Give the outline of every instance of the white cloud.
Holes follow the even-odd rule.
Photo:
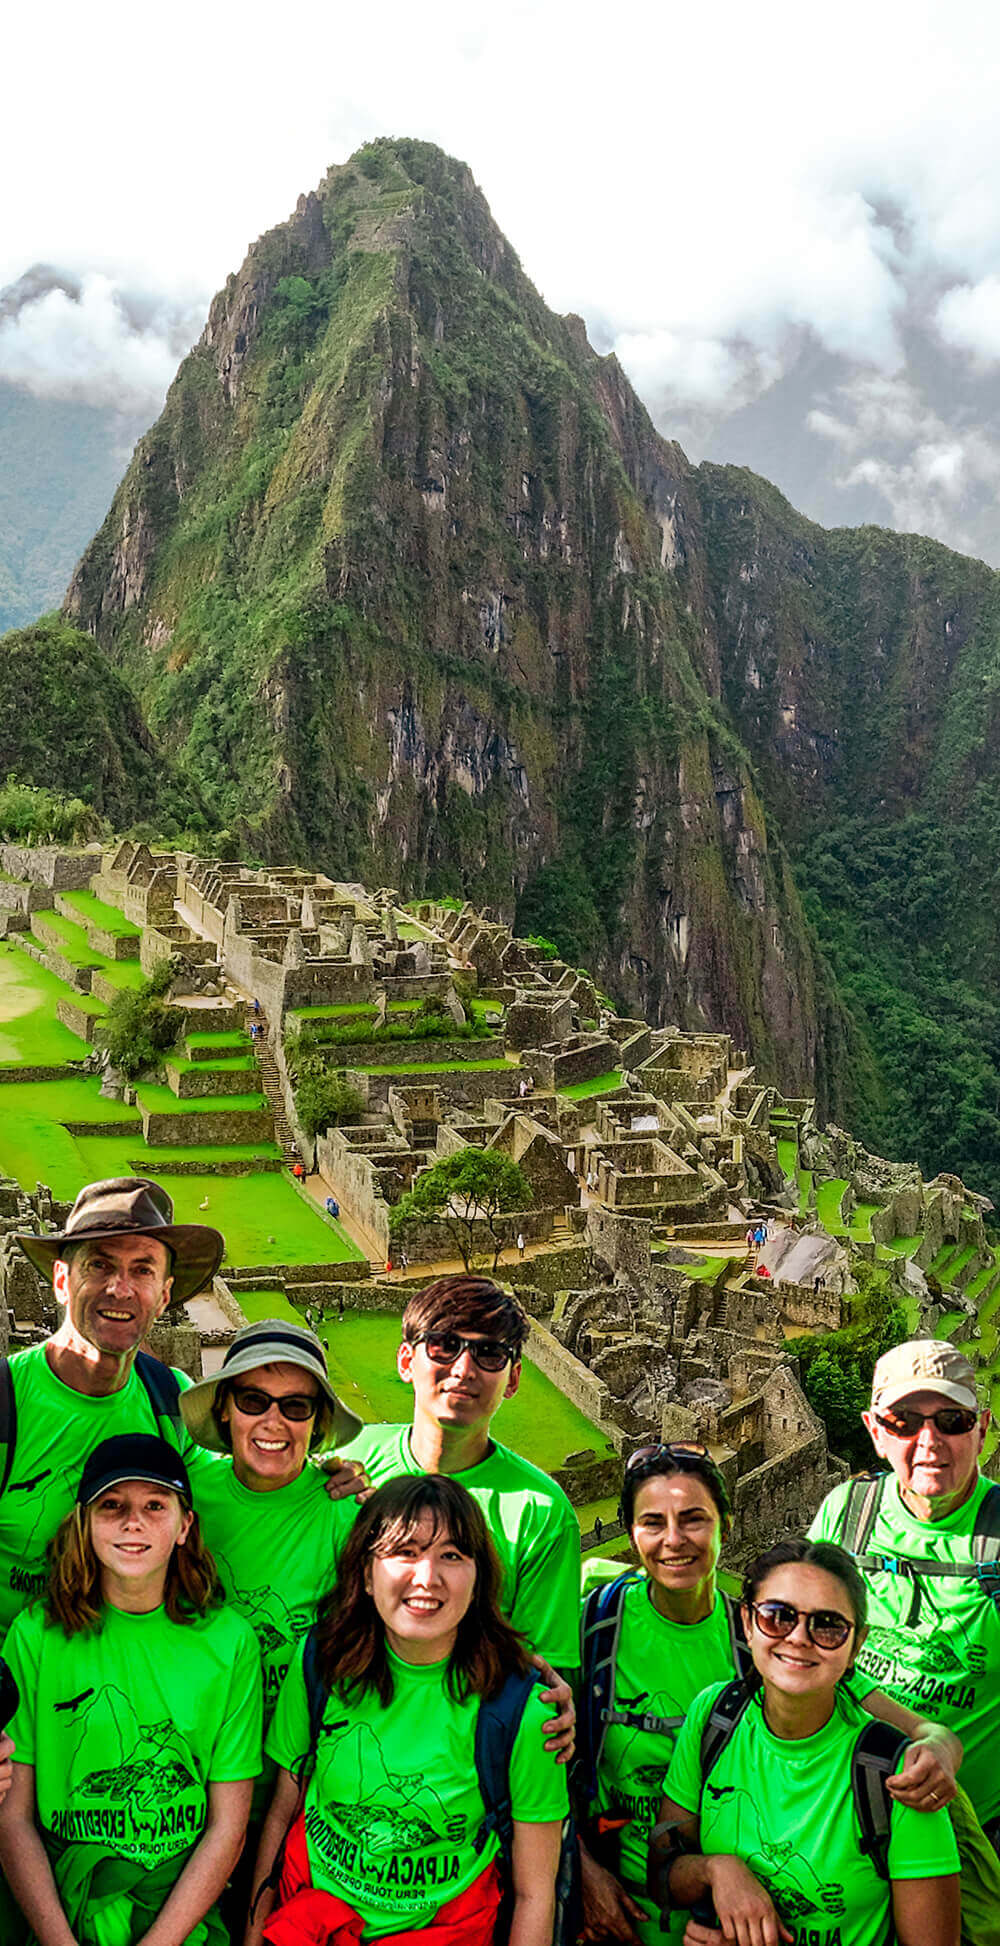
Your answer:
[[[993,273],[974,285],[964,284],[948,291],[937,306],[936,320],[939,331],[946,343],[961,351],[967,351],[984,364],[1000,361],[1000,276]]]
[[[94,272],[69,289],[51,272],[34,291],[25,279],[25,293],[11,294],[0,315],[0,377],[40,397],[80,400],[96,406],[110,405],[128,413],[157,412],[181,357],[201,328],[200,309],[121,290],[107,277]]]

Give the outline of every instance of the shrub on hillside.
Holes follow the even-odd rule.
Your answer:
[[[169,987],[173,973],[172,961],[166,959],[159,962],[151,975],[138,989],[122,991],[108,1009],[106,1045],[112,1063],[126,1079],[132,1080],[159,1061],[164,1053],[174,1045],[180,1033],[183,1017],[180,1010],[166,1005],[163,996]]]
[[[297,1116],[304,1132],[311,1139],[331,1126],[355,1124],[365,1111],[364,1097],[348,1082],[344,1072],[328,1069],[321,1056],[309,1052],[299,1055],[295,1075],[294,1095]]]
[[[853,1471],[873,1464],[872,1445],[859,1415],[870,1406],[872,1371],[880,1355],[907,1337],[907,1320],[890,1287],[889,1273],[884,1266],[854,1265],[860,1289],[850,1300],[849,1323],[840,1330],[797,1339],[794,1346],[806,1398],[825,1426],[831,1452],[846,1459]]]
[[[0,791],[0,834],[11,841],[71,843],[81,843],[106,834],[108,829],[105,821],[88,805],[78,798],[65,796],[47,789],[9,780]]]

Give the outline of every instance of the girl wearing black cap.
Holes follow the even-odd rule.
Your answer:
[[[224,1946],[225,1934],[214,1906],[240,1851],[260,1756],[261,1690],[257,1645],[247,1622],[223,1606],[212,1559],[201,1541],[185,1468],[174,1448],[150,1435],[122,1435],[101,1443],[86,1461],[75,1506],[61,1523],[50,1550],[50,1580],[44,1602],[17,1616],[5,1650],[22,1695],[11,1729],[17,1748],[12,1789],[0,1810],[0,1863],[40,1946],[205,1946]]]

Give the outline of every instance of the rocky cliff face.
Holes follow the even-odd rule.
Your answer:
[[[595,358],[577,321],[555,319],[529,284],[466,170],[424,144],[375,143],[301,201],[289,223],[262,238],[213,304],[204,337],[181,368],[160,421],[141,443],[100,534],[80,562],[66,613],[95,636],[140,694],[155,733],[196,771],[223,817],[247,821],[268,856],[301,856],[334,873],[396,880],[410,892],[463,890],[593,960],[618,996],[657,1019],[728,1026],[789,1089],[808,1088],[815,1071],[818,1011],[813,956],[783,852],[774,841],[745,755],[719,707],[718,644],[707,622],[703,513],[695,477],[680,451],[660,440],[614,361]]]

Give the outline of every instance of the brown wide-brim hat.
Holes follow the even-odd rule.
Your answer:
[[[118,1178],[89,1183],[78,1195],[62,1232],[43,1236],[16,1234],[16,1240],[36,1269],[51,1283],[55,1262],[63,1256],[67,1245],[116,1236],[147,1235],[164,1244],[172,1253],[173,1301],[190,1299],[209,1284],[223,1261],[225,1244],[221,1233],[206,1225],[173,1223],[173,1201],[161,1186],[145,1178]]]

